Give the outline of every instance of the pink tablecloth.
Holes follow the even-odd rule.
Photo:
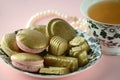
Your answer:
[[[0,0],[0,29],[0,39],[1,39],[3,35],[7,33],[12,32],[18,29],[24,28],[27,22],[31,16],[38,12],[50,9],[50,10],[52,9],[57,10],[63,13],[65,13],[69,15],[80,17],[82,17],[81,13],[80,12],[80,8],[81,0],[46,0]],[[71,77],[69,80],[115,80],[119,80],[120,78],[120,65],[119,60],[120,62],[120,56],[111,56],[105,55],[103,54],[99,62],[89,69],[79,74],[74,77]],[[43,79],[37,78],[26,75],[16,71],[7,66],[6,64],[1,61],[0,62],[0,80],[45,80]],[[66,78],[66,80],[68,80],[69,79]]]

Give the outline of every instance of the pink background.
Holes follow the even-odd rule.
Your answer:
[[[0,39],[1,39],[3,35],[7,33],[12,32],[18,29],[24,28],[27,22],[31,16],[38,12],[43,11],[50,9],[51,10],[53,9],[72,16],[82,17],[81,13],[80,12],[80,5],[82,0],[0,0],[0,29]],[[68,77],[70,78],[66,77],[64,80],[118,80],[120,79],[120,65],[119,60],[120,62],[120,56],[111,56],[105,55],[103,54],[99,62],[92,67],[93,68],[88,69],[85,71],[81,73],[74,76]],[[0,80],[44,80],[46,79],[32,77],[21,73],[16,71],[12,69],[4,63],[1,60],[0,62]],[[58,80],[58,79],[51,79],[52,80]],[[60,80],[62,80],[64,79],[59,79]]]

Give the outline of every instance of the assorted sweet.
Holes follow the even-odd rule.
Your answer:
[[[64,54],[65,52],[68,48],[68,42],[64,39],[58,36],[55,36],[50,39],[49,50],[51,54],[58,56]]]
[[[10,56],[19,52],[20,52],[20,50],[16,42],[16,34],[12,33],[7,33],[9,34],[4,35],[1,41],[1,47],[5,53],[9,56]]]
[[[11,56],[11,62],[13,66],[19,69],[31,72],[38,72],[40,68],[44,67],[44,62],[43,64],[44,60],[41,56],[32,54],[22,53],[17,53],[19,54],[15,54]]]
[[[56,19],[52,19],[48,24],[46,28],[46,32],[48,36],[49,38],[50,36],[50,38],[54,36],[60,36],[62,38],[67,40],[68,41],[69,41],[75,37],[76,36],[76,32],[75,31],[72,27],[72,26],[62,19],[58,18],[54,18]]]
[[[17,44],[21,50],[22,50],[29,53],[29,52],[32,53],[39,53],[43,51],[45,48],[46,50],[46,48],[48,45],[48,40],[42,33],[35,30],[26,29],[22,29],[24,30],[20,30],[16,35],[16,38]]]
[[[76,71],[78,68],[78,59],[73,57],[63,56],[58,56],[50,55],[46,55],[44,58],[45,67],[46,66],[51,66],[60,67],[64,67],[68,68],[71,72],[74,71]]]
[[[69,42],[70,46],[78,46],[82,44],[86,41],[83,37],[79,36],[76,36]]]
[[[90,48],[87,42],[84,37],[80,36],[78,36],[76,32],[72,26],[64,20],[59,18],[56,18],[49,21],[48,25],[39,25],[31,26],[26,29],[19,30],[16,34],[14,33],[10,33],[5,35],[2,40],[1,43],[1,47],[5,53],[9,56],[11,60],[11,64],[16,68],[24,71],[37,73],[40,74],[47,74],[60,75],[70,73],[78,70],[78,68],[83,66],[87,64],[89,62],[88,53],[90,49]]]
[[[52,67],[44,68],[44,67],[40,69],[39,73],[41,73],[46,74],[44,73],[49,74],[53,74],[57,75],[60,74],[58,75],[66,74],[70,72],[68,68],[64,67]]]
[[[79,66],[83,66],[87,64],[88,62],[88,54],[87,56],[89,49],[90,51],[90,48],[87,42],[84,38],[80,36],[78,36],[74,37],[69,43],[71,47],[72,46],[70,50],[69,49],[69,54],[70,56],[78,58],[78,62]]]

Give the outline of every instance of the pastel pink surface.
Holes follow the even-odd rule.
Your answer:
[[[32,61],[20,61],[13,59],[11,59],[12,61],[18,63],[26,65],[26,64],[31,66],[34,65],[40,64],[43,65],[44,60]]]
[[[0,18],[1,24],[0,29],[0,39],[1,39],[3,35],[9,32],[13,32],[14,31],[25,27],[27,23],[27,22],[31,16],[32,16],[36,13],[42,11],[50,9],[54,9],[66,14],[79,17],[83,17],[82,16],[80,12],[80,8],[81,0],[46,0],[0,0]],[[119,80],[120,76],[120,65],[119,60],[120,62],[120,56],[113,56],[103,55],[100,61],[95,65],[89,69],[83,72],[73,76],[69,77],[62,78],[56,79],[48,79],[38,78],[32,77],[22,73],[16,71],[12,69],[1,61],[0,62],[0,80],[35,80]],[[43,23],[44,21],[43,22],[41,21],[40,23]],[[47,23],[47,21],[44,22]]]

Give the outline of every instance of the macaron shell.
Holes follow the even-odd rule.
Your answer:
[[[19,39],[19,37],[16,37],[17,43],[19,48],[24,51],[30,53],[39,53],[46,49],[47,48],[34,49],[32,49],[24,45]]]
[[[19,54],[15,54],[11,56],[11,60],[22,61],[34,61],[43,60],[43,58],[39,55],[32,54],[26,53],[17,53]]]
[[[10,33],[5,35],[4,35],[1,41],[1,47],[5,53],[9,56],[14,55],[12,54],[16,54],[16,53],[21,51],[18,46],[16,42],[16,35],[14,33]]]
[[[42,34],[42,33],[35,30],[24,29],[24,30],[19,31],[16,36],[17,44],[23,51],[27,52],[31,52],[32,54],[32,51],[26,50],[24,48],[24,51],[22,47],[24,47],[21,45],[25,45],[27,48],[31,49],[35,50],[34,49],[39,51],[37,52],[38,54],[40,50],[41,53],[41,49],[43,49],[47,47],[48,45],[48,40],[45,35]],[[21,43],[23,44],[20,44]]]
[[[19,31],[17,35],[16,35],[20,40],[21,42],[22,40],[22,44],[23,43],[30,48],[34,48],[33,49],[46,47],[48,42],[46,38],[42,33],[35,30],[24,29],[24,30]]]
[[[44,67],[44,59],[39,55],[24,53],[18,53],[20,54],[15,54],[10,57],[11,59],[12,65],[17,68],[25,71],[32,72],[38,72],[41,67]]]

